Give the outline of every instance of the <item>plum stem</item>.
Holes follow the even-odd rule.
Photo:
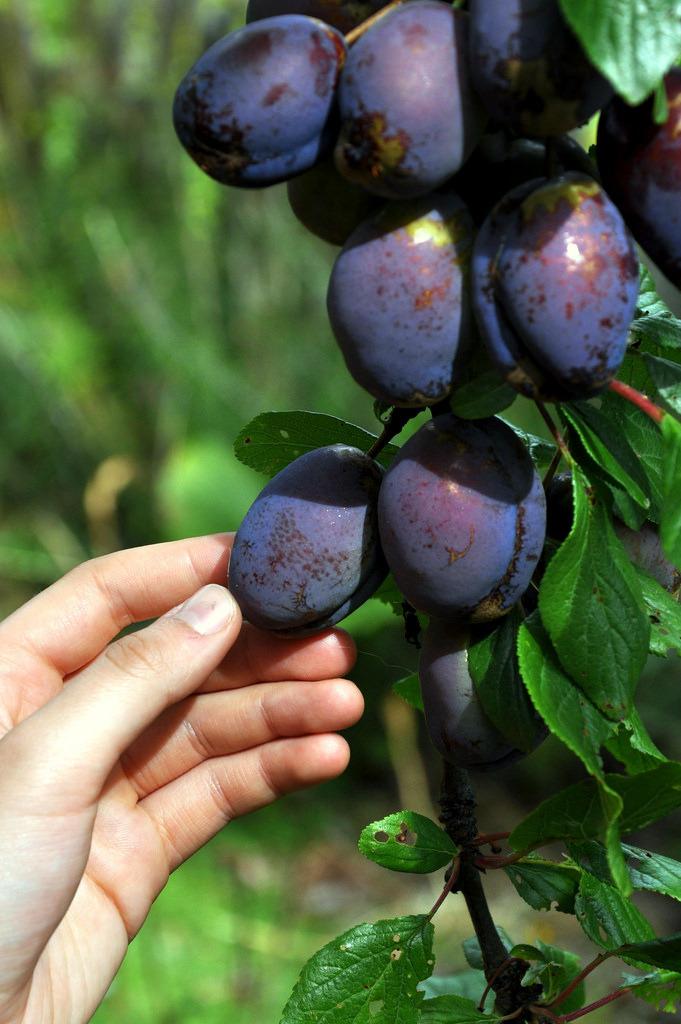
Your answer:
[[[485,1004],[490,991],[491,991],[494,983],[513,958],[507,957],[495,970],[487,981],[487,984],[484,990],[477,1007],[478,1011],[483,1012],[485,1008]]]
[[[345,36],[346,45],[349,47],[355,42],[378,21],[383,17],[391,10],[403,4],[407,0],[391,0],[393,1],[379,10],[348,32]]]
[[[563,436],[560,430],[549,413],[544,403],[539,400],[535,400],[535,404],[539,412],[547,426],[563,458],[571,465],[574,461]]]
[[[646,396],[632,387],[619,380],[612,380],[609,385],[609,390],[618,395],[629,402],[645,414],[657,424],[660,424],[665,414],[663,410],[653,402]]]
[[[475,842],[479,834],[475,812],[476,800],[467,771],[445,762],[440,802],[441,811],[440,820],[451,839],[461,849],[458,888],[464,898],[481,951],[485,975],[495,993],[497,1010],[502,1014],[521,1015],[525,1006],[537,999],[541,991],[541,986],[523,988],[521,983],[528,966],[525,961],[510,958],[493,920],[482,883],[480,872],[474,862],[478,854]]]
[[[454,860],[449,877],[442,891],[427,916],[428,920],[431,920],[440,908],[449,894],[453,891],[457,884],[460,873],[461,861],[460,856]]]
[[[543,486],[545,490],[554,478],[557,469],[563,457],[563,454],[559,448],[554,455],[543,479]]]
[[[375,459],[393,438],[399,434],[409,420],[420,413],[422,409],[394,408],[388,418],[381,434],[373,443],[366,453],[368,457]]]
[[[591,1013],[600,1008],[626,995],[630,994],[630,988],[620,988],[614,992],[578,1010],[566,1015],[556,1018],[563,1024],[576,1020]]]
[[[476,865],[482,868],[498,869],[510,866],[518,862],[527,856],[527,851],[520,851],[508,856],[498,856],[494,855],[488,856],[478,856],[475,860]]]
[[[587,977],[604,962],[613,956],[613,952],[605,952],[597,955],[568,985],[547,1005],[553,1010],[568,998],[582,982]]]
[[[487,845],[491,845],[509,838],[511,832],[499,832],[495,833],[482,833],[475,837],[475,839],[471,845],[480,846]]]

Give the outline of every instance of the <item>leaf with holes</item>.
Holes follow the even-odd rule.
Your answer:
[[[425,874],[436,871],[446,866],[460,852],[443,829],[427,817],[411,811],[399,811],[363,828],[358,844],[360,852],[369,859],[383,867],[395,871]]]

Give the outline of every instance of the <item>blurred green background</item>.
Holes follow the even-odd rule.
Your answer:
[[[288,210],[283,186],[259,194],[225,190],[203,176],[176,143],[170,120],[171,97],[181,76],[208,44],[243,21],[243,5],[220,0],[0,0],[0,398],[4,433],[0,453],[0,612],[7,613],[80,560],[117,548],[235,527],[264,481],[235,461],[230,445],[242,425],[262,410],[304,408],[334,414],[375,429],[371,402],[348,376],[326,320],[324,297],[334,250],[307,235]],[[353,764],[343,779],[231,825],[177,873],[157,902],[95,1022],[274,1024],[305,959],[329,938],[358,921],[428,909],[441,881],[389,875],[359,857],[354,842],[364,823],[402,806],[432,814],[438,771],[413,711],[390,693],[390,683],[412,670],[416,660],[389,611],[373,600],[348,623],[361,651],[355,676],[367,698],[367,714],[351,734]],[[498,781],[485,775],[479,785],[481,827],[507,829],[553,788],[582,775],[576,762],[553,741]],[[572,918],[529,912],[503,877],[489,879],[495,915],[517,942],[539,937],[589,953]],[[679,664],[653,664],[641,687],[644,717],[662,749],[678,756]],[[438,973],[450,973],[463,965],[459,944],[471,931],[459,900],[450,899],[438,918]],[[678,817],[644,838],[670,854],[681,853]],[[661,930],[679,929],[673,907],[652,899],[642,902]],[[659,1019],[639,1004],[592,1016],[593,1021]],[[516,404],[513,417],[523,426],[541,431],[528,405]]]

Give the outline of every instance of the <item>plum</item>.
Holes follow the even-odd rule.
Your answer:
[[[613,91],[610,85],[591,65],[579,42],[563,18],[557,0],[472,0],[470,16],[470,61],[473,83],[489,114],[517,134],[539,137],[553,136],[569,131],[586,121],[607,103]]]
[[[440,194],[392,203],[355,229],[334,264],[328,291],[328,310],[332,328],[351,373],[357,382],[379,400],[403,407],[422,407],[442,400],[451,392],[455,361],[469,321],[468,270],[474,235],[473,223],[462,201],[454,193]]]
[[[613,100],[604,111],[599,123],[597,157],[604,186],[619,208],[636,239],[674,285],[681,289],[681,67],[675,67],[665,76],[664,83],[668,105],[668,116],[664,124],[654,124],[652,98],[637,107],[629,107],[619,98]]]
[[[426,723],[431,741],[444,759],[458,767],[482,770],[499,769],[520,759],[527,754],[518,749],[496,727],[485,714],[475,688],[468,666],[469,629],[459,624],[433,619],[425,633],[419,664],[419,673]],[[538,717],[535,747],[544,739],[547,733],[543,723]]]
[[[479,232],[474,249],[472,271],[473,304],[480,332],[495,364],[508,383],[527,397],[549,401],[587,399],[603,390],[618,371],[626,351],[628,329],[635,311],[638,293],[639,271],[634,244],[618,211],[595,180],[583,174],[572,172],[549,180],[530,182],[510,192],[491,212]]]
[[[527,450],[513,430],[499,419],[462,420],[449,413],[434,417],[406,442],[391,464],[380,490],[378,508],[380,535],[385,555],[401,593],[418,610],[443,619],[491,620],[506,613],[527,589],[543,547],[545,531],[545,501],[542,485]]]
[[[332,148],[337,126],[334,116],[335,88],[347,52],[342,33],[318,20],[298,15],[283,15],[246,26],[226,36],[209,48],[184,77],[176,92],[173,111],[176,133],[189,154],[208,175],[224,184],[245,187],[262,187],[287,179],[311,167]]]
[[[381,200],[341,176],[331,159],[327,159],[287,183],[288,200],[297,219],[312,233],[330,244],[342,246],[356,227],[376,210]]]
[[[235,537],[229,568],[229,586],[245,617],[258,627],[290,635],[306,635],[335,624],[369,598],[388,573],[379,542],[377,524],[377,495],[383,471],[374,461],[358,449],[341,443],[306,452],[278,473],[263,490],[248,511]]]
[[[385,14],[352,46],[339,83],[339,103],[342,127],[334,155],[341,174],[386,198],[410,198],[428,193],[454,174],[468,157],[482,133],[485,118],[470,82],[467,61],[468,15],[436,0],[414,0]]]
[[[368,18],[385,5],[386,0],[249,0],[246,12],[246,22],[251,23],[262,19],[285,14],[300,14],[316,18],[346,33]]]

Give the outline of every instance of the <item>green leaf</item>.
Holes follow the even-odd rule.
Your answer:
[[[602,835],[606,824],[598,784],[595,780],[588,779],[573,785],[548,798],[526,817],[512,832],[509,841],[512,848],[519,851],[526,850],[557,840],[580,839],[592,839]]]
[[[607,780],[623,799],[624,805],[621,820],[621,830],[623,834],[629,834],[644,828],[667,815],[681,806],[681,763],[668,761],[646,772],[629,777],[610,775],[606,776]]]
[[[620,948],[619,955],[640,963],[669,970],[676,970],[681,963],[681,932],[663,939],[654,938],[648,941],[630,942]]]
[[[521,626],[518,639],[518,651],[520,667],[525,684],[535,707],[550,729],[585,765],[590,774],[601,779],[603,775],[600,750],[617,726],[602,715],[565,673],[551,644],[538,612],[534,612]]]
[[[608,717],[617,720],[626,717],[648,653],[650,626],[644,610],[638,578],[615,532],[603,504],[587,494],[581,473],[575,470],[573,477],[575,514],[571,533],[551,560],[541,583],[539,601],[541,617],[563,666],[597,707]]]
[[[358,844],[359,850],[364,856],[383,867],[394,871],[424,874],[436,871],[447,865],[460,852],[442,828],[427,817],[411,811],[399,811],[363,828]]]
[[[442,995],[424,1002],[422,1006],[421,1024],[495,1024],[503,1019],[495,1014],[486,1014],[478,1010],[476,1004],[471,1000],[455,995]]]
[[[519,946],[512,950],[512,955],[516,955],[523,959],[530,960],[532,964],[523,978],[522,983],[523,987],[529,987],[535,984],[540,984],[543,990],[542,1001],[547,1004],[557,997],[581,971],[580,957],[573,953],[537,940],[535,946]],[[573,993],[561,1003],[561,1014],[566,1014],[581,1007],[584,1003],[585,987],[581,982]]]
[[[673,1014],[681,1002],[681,974],[674,972],[657,972],[644,976],[625,975],[623,980],[625,985],[629,987],[633,995],[651,1005],[658,1011]]]
[[[546,440],[534,434],[526,432],[513,423],[500,416],[499,419],[512,429],[525,445],[530,456],[538,468],[549,465],[553,458],[556,452],[556,445],[552,442]]]
[[[423,703],[419,679],[417,674],[412,674],[394,683],[392,687],[394,693],[404,700],[414,708],[422,712],[424,711]]]
[[[587,840],[601,837],[607,825],[608,817],[601,804],[598,781],[587,779],[568,787],[548,798],[524,819],[511,834],[509,841],[512,848],[518,851],[527,850],[555,840]],[[622,802],[620,824],[622,833],[627,834],[646,827],[681,806],[681,763],[666,762],[651,770],[629,777],[608,773],[605,778],[606,787]]]
[[[648,516],[653,522],[659,522],[664,490],[663,472],[664,468],[664,444],[660,429],[647,415],[617,394],[608,391],[601,401],[601,412],[626,439],[639,460],[641,468],[646,476],[651,497],[651,505]],[[650,392],[652,383],[649,378],[641,355],[634,354],[626,357],[619,375],[620,379],[641,391]]]
[[[526,858],[504,869],[519,895],[535,910],[550,910],[555,909],[564,913],[573,914],[575,900],[581,872],[576,868],[566,863],[561,863],[535,858]]]
[[[659,295],[652,275],[645,264],[639,262],[639,294],[638,298],[635,323],[648,315],[659,315],[674,319],[673,315],[669,307]]]
[[[657,764],[668,760],[655,745],[637,711],[633,709],[628,718],[620,724],[617,731],[606,743],[607,749],[626,767],[628,774],[637,774],[654,768]]]
[[[561,411],[564,417],[578,434],[587,453],[602,470],[622,487],[642,508],[647,509],[650,505],[650,499],[647,480],[638,460],[626,437],[621,434],[600,411],[586,402],[563,405]]]
[[[681,863],[673,859],[632,846],[624,844],[623,847],[634,889],[659,893],[681,902]]]
[[[648,371],[663,405],[668,409],[677,414],[681,414],[681,364],[656,356],[647,352],[642,354]]]
[[[659,80],[674,63],[681,51],[681,6],[677,0],[638,0],[631,2],[615,0],[559,0],[563,13],[593,63],[612,84],[617,92],[631,105],[639,104],[655,89]]]
[[[657,353],[663,350],[676,350],[681,349],[681,322],[669,312],[665,314],[653,314],[634,320],[630,326],[630,338],[635,346],[641,346],[643,350],[652,349]]]
[[[582,876],[575,904],[576,916],[585,934],[596,944],[609,951],[618,949],[625,944],[644,942],[655,937],[653,928],[630,899],[626,898],[614,887],[585,871]]]
[[[391,606],[396,615],[403,616],[403,611],[402,605],[405,599],[399,590],[392,574],[389,574],[378,589],[373,593],[372,598],[378,600],[387,605]]]
[[[251,468],[268,476],[273,476],[295,459],[309,451],[340,442],[368,451],[377,436],[337,417],[305,411],[286,412],[268,412],[260,414],[247,424],[239,434],[234,444],[234,453],[239,460]],[[387,467],[399,449],[394,445],[387,445],[377,460]]]
[[[464,941],[462,945],[465,958],[470,967],[480,971],[484,970],[484,964],[479,942],[476,936],[473,936]],[[514,945],[513,941],[505,930],[501,927],[497,926],[497,930],[504,946],[508,953]]]
[[[520,676],[516,651],[516,637],[520,622],[520,611],[517,607],[491,629],[478,634],[468,650],[468,667],[478,696],[485,714],[502,734],[507,739],[519,750],[532,751],[536,745],[538,725],[537,716]]]
[[[450,401],[452,411],[458,416],[465,419],[478,419],[492,416],[510,406],[518,396],[516,390],[508,385],[491,361],[484,346],[479,339],[475,339],[457,377],[459,382],[452,393]]]
[[[425,916],[412,916],[359,925],[345,932],[318,951],[305,965],[283,1012],[280,1024],[412,1024],[417,1024],[422,994],[417,991],[417,984],[431,974],[433,962],[432,952],[433,926]]]
[[[660,535],[665,553],[677,567],[681,567],[681,424],[669,415],[664,415],[661,426],[664,442],[664,499],[660,527]]]
[[[471,969],[454,975],[442,976],[433,976],[420,983],[419,990],[423,992],[426,999],[432,999],[441,995],[457,995],[475,1001],[477,1006],[486,986],[486,981],[483,971]]]
[[[641,570],[637,570],[639,575],[644,600],[651,625],[650,653],[663,657],[672,649],[681,654],[681,606],[657,581]]]

